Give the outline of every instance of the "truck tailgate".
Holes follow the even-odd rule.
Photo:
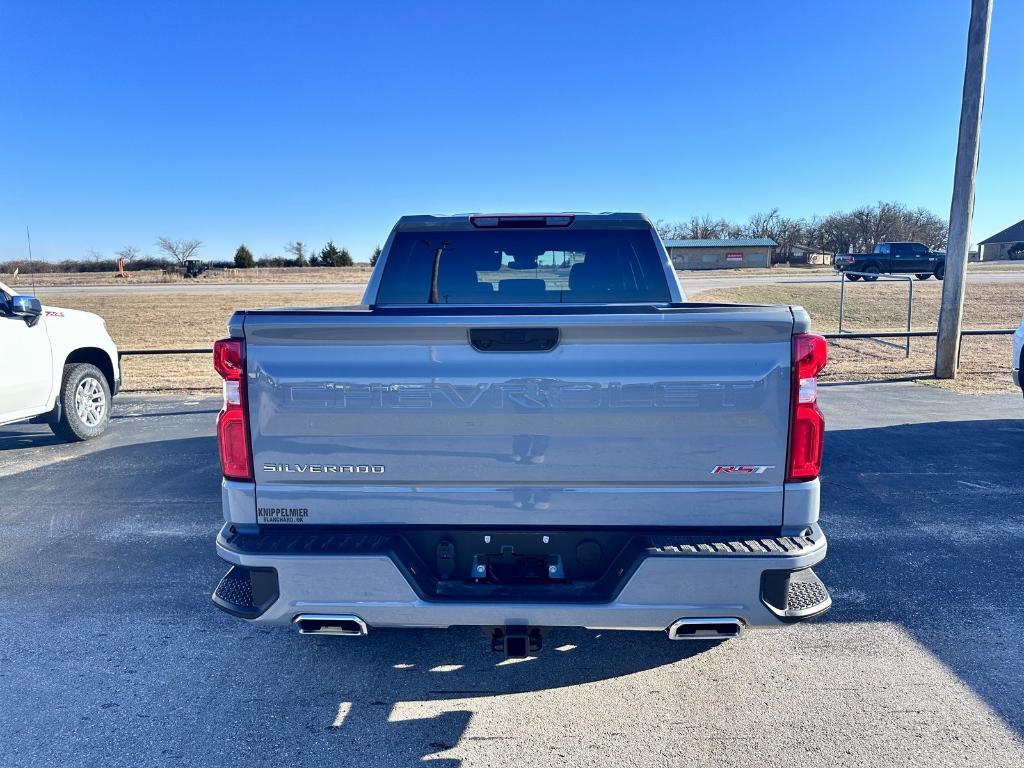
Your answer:
[[[245,336],[249,418],[259,523],[266,524],[347,525],[630,526],[760,526],[781,525],[791,391],[790,378],[793,314],[787,307],[688,306],[625,312],[446,312],[427,307],[412,312],[362,309],[239,313],[231,331]],[[554,341],[547,351],[476,349],[470,333],[489,329],[515,347],[525,330],[540,329]]]

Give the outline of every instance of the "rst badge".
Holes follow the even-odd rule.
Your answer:
[[[747,475],[758,474],[763,474],[775,467],[768,465],[717,465],[712,469],[711,474],[743,474]]]

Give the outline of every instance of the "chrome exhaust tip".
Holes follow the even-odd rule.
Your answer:
[[[338,615],[302,614],[293,618],[293,623],[297,625],[300,634],[309,635],[359,636],[365,636],[368,632],[368,626],[360,617],[352,615]]]
[[[678,620],[668,627],[668,636],[670,640],[723,640],[741,636],[744,626],[743,622],[737,618],[685,618]]]

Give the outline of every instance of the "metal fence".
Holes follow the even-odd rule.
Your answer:
[[[913,282],[915,278],[908,275],[893,275],[843,270],[840,274],[840,297],[837,335],[844,335],[843,325],[845,314],[845,290],[848,275],[852,275],[865,278],[866,281],[874,281],[879,279],[900,282],[906,282],[908,288],[906,322],[906,330],[909,334],[912,329],[913,305]],[[907,336],[903,345],[906,359],[910,357],[911,347],[911,337]],[[866,337],[888,346],[901,346],[880,339],[878,334],[870,337]]]
[[[119,361],[122,357],[129,356],[177,355],[186,354],[212,354],[212,348],[191,348],[187,349],[155,349],[133,350],[119,350],[118,355]]]
[[[828,340],[859,340],[881,338],[924,338],[937,336],[937,331],[872,331],[856,332],[844,331],[840,333],[829,333],[821,334]],[[967,329],[961,330],[961,336],[980,336],[1013,335],[1017,329]]]
[[[937,337],[937,331],[863,331],[853,332],[844,330],[836,333],[825,333],[821,335],[828,340],[868,340],[894,338],[906,339],[919,338]],[[184,349],[161,349],[119,350],[118,359],[128,356],[179,355],[198,354],[212,354],[212,348],[188,348]],[[965,336],[982,336],[1013,335],[1017,329],[965,329],[961,331],[961,338]]]
[[[844,270],[840,274],[840,302],[837,332],[823,334],[827,340],[867,340],[904,349],[905,357],[909,358],[912,338],[933,338],[937,336],[937,331],[912,331],[914,292],[914,282],[916,278],[909,275],[889,275],[848,271]],[[906,331],[861,331],[851,332],[843,328],[845,309],[845,289],[848,275],[856,275],[872,282],[876,280],[905,281],[908,287],[906,319]],[[961,330],[961,343],[964,336],[982,336],[1013,335],[1017,329],[1009,329],[969,329]],[[904,339],[904,344],[894,344],[884,339]]]

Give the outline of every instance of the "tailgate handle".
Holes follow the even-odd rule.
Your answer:
[[[534,351],[539,352],[550,351],[558,344],[560,333],[558,328],[482,328],[469,330],[470,344],[479,352],[525,352]]]

